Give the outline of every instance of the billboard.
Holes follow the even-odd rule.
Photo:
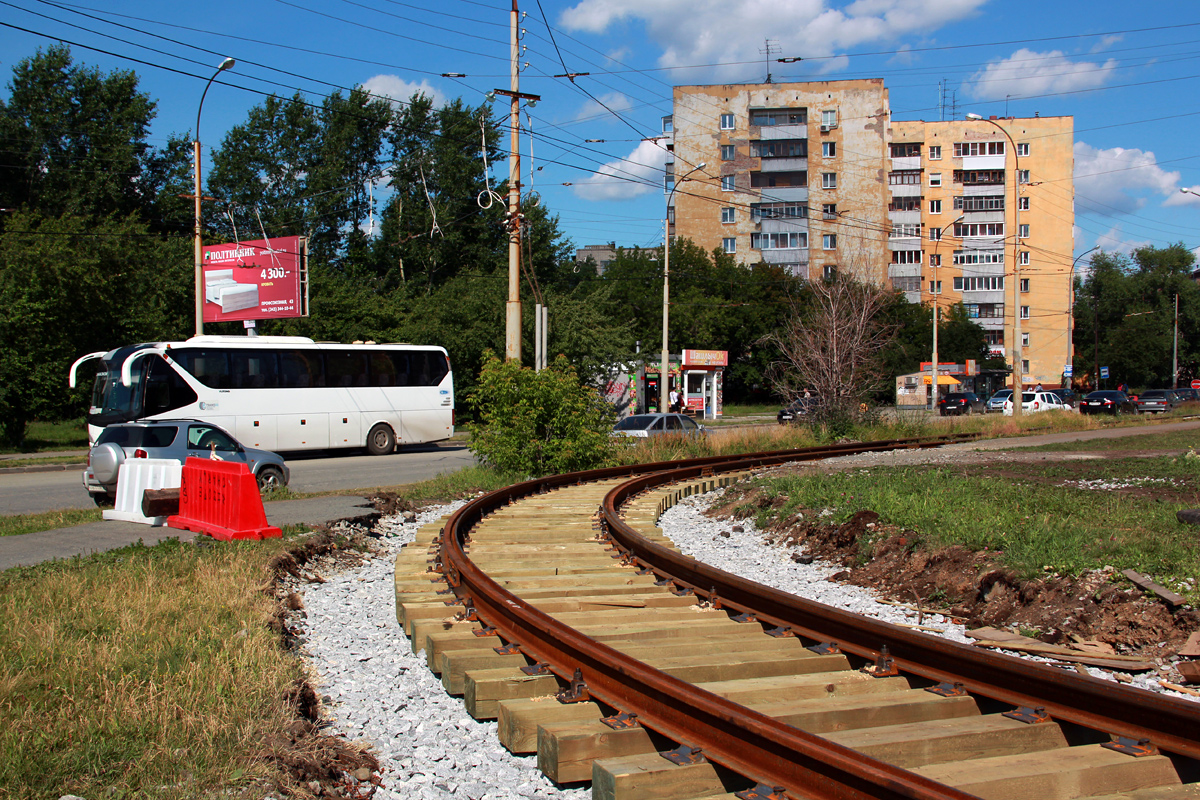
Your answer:
[[[204,246],[203,250],[204,322],[213,322],[296,317],[308,316],[308,294],[305,239],[294,236],[271,240],[261,240]]]

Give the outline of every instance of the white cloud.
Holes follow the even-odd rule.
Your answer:
[[[604,201],[616,201],[630,199],[654,191],[662,191],[662,182],[667,155],[664,149],[653,142],[642,142],[627,158],[606,163],[598,169],[596,174],[574,184],[572,188],[575,194],[585,200]]]
[[[988,0],[857,0],[839,9],[830,7],[832,0],[791,0],[781,3],[764,0],[582,0],[561,14],[560,23],[571,31],[601,33],[621,22],[642,21],[649,37],[664,50],[658,64],[666,67],[735,62],[750,62],[736,67],[720,68],[714,72],[728,79],[762,76],[764,31],[779,48],[781,57],[800,56],[808,59],[833,56],[846,49],[872,42],[887,42],[910,33],[928,34],[937,28],[969,17]],[[678,78],[696,82],[706,77],[690,69]],[[816,61],[811,66],[822,70],[826,65]]]
[[[1093,88],[1103,85],[1117,65],[1116,59],[1110,59],[1103,64],[1081,61],[1070,61],[1060,50],[1041,53],[1022,48],[1009,58],[991,62],[967,81],[967,91],[977,99],[1003,99],[1009,95],[1016,97]]]
[[[1177,190],[1181,174],[1176,171],[1166,171],[1158,166],[1154,152],[1122,148],[1097,149],[1081,141],[1074,144],[1074,177],[1076,192],[1080,197],[1125,213],[1130,213],[1146,204],[1147,198],[1134,194],[1148,190],[1166,197],[1165,205],[1177,205],[1187,202]]]
[[[575,115],[574,121],[579,122],[587,120],[616,121],[613,114],[622,114],[633,109],[633,104],[627,96],[619,92],[614,92],[600,96],[598,100],[588,100]]]
[[[1165,206],[1196,206],[1200,205],[1200,184],[1187,187],[1180,187],[1180,191],[1172,193],[1163,204]],[[1186,189],[1189,191],[1182,191]]]
[[[1110,46],[1123,40],[1125,36],[1119,35],[1108,35],[1103,37],[1091,48],[1091,52],[1094,53],[1102,51],[1109,48]]]
[[[1118,223],[1096,239],[1096,243],[1104,252],[1118,252],[1128,255],[1136,249],[1153,244],[1148,240],[1135,241],[1125,239],[1122,235],[1121,227]]]
[[[444,93],[424,80],[419,83],[406,81],[395,75],[380,74],[372,77],[363,83],[363,88],[372,95],[389,98],[395,102],[409,102],[414,94],[420,93],[429,96],[432,100],[435,108],[444,105],[447,99]]]

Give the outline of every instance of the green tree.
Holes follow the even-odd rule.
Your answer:
[[[599,467],[611,461],[615,448],[610,435],[614,414],[595,390],[582,382],[571,364],[562,356],[553,360],[547,368],[538,372],[509,361],[503,361],[488,351],[472,400],[479,422],[472,427],[471,449],[482,462],[502,471],[534,476],[562,473]]]

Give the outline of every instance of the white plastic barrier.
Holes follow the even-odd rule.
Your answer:
[[[142,501],[144,490],[149,489],[176,488],[181,487],[182,464],[172,459],[131,458],[121,464],[119,468],[115,507],[111,510],[105,510],[102,515],[105,520],[119,520],[161,526],[166,523],[167,516],[146,517],[142,512]]]

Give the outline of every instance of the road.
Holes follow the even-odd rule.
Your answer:
[[[291,488],[299,492],[333,491],[398,485],[424,480],[471,465],[475,460],[464,444],[407,446],[390,456],[336,455],[319,457],[297,456],[288,459],[291,476]],[[80,468],[63,471],[0,474],[0,515],[32,513],[63,509],[95,507],[82,485]]]

